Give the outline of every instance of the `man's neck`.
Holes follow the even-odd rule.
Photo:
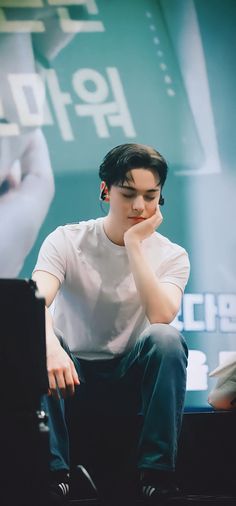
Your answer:
[[[104,230],[105,233],[108,238],[111,242],[120,246],[124,246],[124,234],[123,232],[119,233],[120,232],[115,229],[117,228],[116,226],[112,221],[111,217],[109,215],[105,217],[103,222]]]

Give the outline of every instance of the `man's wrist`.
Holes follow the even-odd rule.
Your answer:
[[[46,337],[46,342],[47,354],[49,354],[58,350],[61,346],[59,340],[55,334],[51,334],[47,336]]]
[[[141,241],[137,239],[137,238],[130,235],[125,236],[127,237],[124,236],[124,243],[127,250],[137,251],[141,251]]]
[[[124,238],[124,242],[125,246],[129,245],[130,244],[135,244],[140,242],[133,236],[129,232],[128,230],[126,233],[125,231]]]

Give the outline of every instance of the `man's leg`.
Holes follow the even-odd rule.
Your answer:
[[[65,401],[61,396],[58,400],[52,396],[44,395],[42,401],[42,408],[48,416],[48,424],[50,432],[50,471],[69,470],[69,438],[65,415]],[[62,338],[58,336],[61,345],[73,361],[80,379],[82,375],[79,362],[71,352],[68,346]]]
[[[69,469],[70,465],[69,448],[69,437],[65,415],[65,401],[61,396],[58,400],[52,396],[45,395],[42,399],[41,406],[48,416],[49,435],[50,457],[50,494],[52,503],[64,503],[68,499],[69,489]],[[80,364],[73,355],[64,341],[60,337],[59,339],[61,344],[70,357],[73,361],[80,378],[81,376]]]
[[[138,447],[138,467],[144,475],[148,475],[148,481],[152,480],[155,475],[164,478],[172,475],[175,468],[178,441],[181,425],[184,403],[186,384],[187,348],[185,341],[174,327],[164,324],[155,324],[149,326],[139,338],[130,352],[121,360],[120,367],[121,375],[129,375],[134,366],[140,382],[141,408],[144,420]]]
[[[161,324],[155,324],[149,328],[149,335],[145,334],[138,343],[138,362],[142,369],[141,392],[142,410],[144,418],[143,428],[140,436],[138,452],[138,467],[173,471],[175,468],[178,440],[181,426],[186,387],[187,347],[181,335],[172,326]]]
[[[48,417],[48,421],[50,444],[50,470],[53,471],[65,470],[69,470],[69,439],[68,432],[65,419],[65,402],[63,398],[56,399],[51,396],[44,396],[42,400],[41,406],[43,410],[44,410]]]

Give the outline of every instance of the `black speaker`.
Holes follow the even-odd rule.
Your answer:
[[[41,410],[41,396],[47,392],[48,386],[46,363],[45,328],[45,311],[44,300],[37,295],[36,285],[32,280],[0,279],[0,305],[1,309],[0,328],[0,389],[1,401],[0,434],[1,467],[0,478],[0,504],[7,506],[43,506],[48,503],[49,431],[46,422],[46,416]]]
[[[0,325],[0,393],[2,404],[7,411],[16,411],[26,409],[39,408],[39,398],[42,394],[47,392],[48,384],[46,365],[45,330],[45,318],[44,299],[37,296],[36,283],[31,280],[7,279],[0,279],[0,306],[1,310]]]

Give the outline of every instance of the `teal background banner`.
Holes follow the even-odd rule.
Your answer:
[[[165,156],[169,164],[169,175],[164,189],[165,205],[163,209],[164,219],[160,232],[184,247],[190,253],[191,275],[179,314],[173,323],[185,336],[190,349],[186,407],[207,408],[207,396],[214,383],[207,374],[236,349],[236,266],[235,259],[236,237],[235,227],[236,207],[236,137],[235,130],[236,100],[236,30],[236,2],[232,0],[79,0],[71,1],[51,0],[0,0],[0,277],[30,277],[41,244],[46,235],[58,225],[100,216],[98,167],[106,152],[114,146],[126,142],[151,144]]]

